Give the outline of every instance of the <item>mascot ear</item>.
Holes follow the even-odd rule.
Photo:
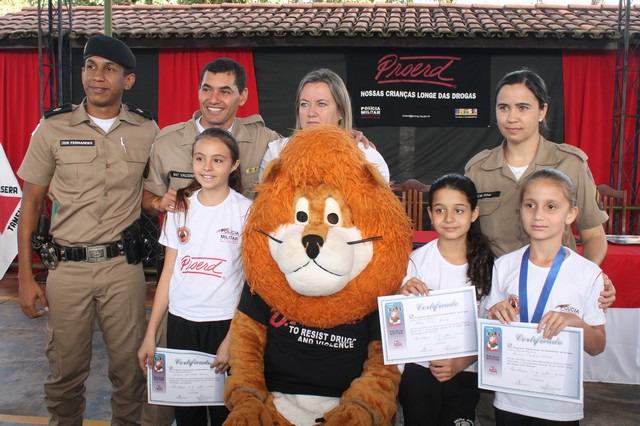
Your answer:
[[[271,182],[280,174],[281,168],[281,160],[278,158],[271,161],[267,166],[264,173],[263,177],[262,182],[266,183],[267,182]]]
[[[389,187],[389,185],[385,180],[378,170],[377,167],[372,164],[368,162],[366,162],[365,169],[366,172],[371,175],[378,185],[382,187]]]

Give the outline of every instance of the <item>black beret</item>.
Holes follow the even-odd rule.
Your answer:
[[[84,60],[92,56],[99,56],[114,62],[130,70],[135,70],[136,64],[136,60],[131,50],[126,44],[121,41],[105,35],[99,34],[89,38],[85,46],[83,56]]]

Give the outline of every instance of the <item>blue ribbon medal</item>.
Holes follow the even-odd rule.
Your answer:
[[[565,248],[561,246],[559,251],[555,256],[552,265],[545,281],[536,306],[535,311],[531,320],[532,323],[539,323],[542,316],[550,294],[562,264],[566,257]],[[520,322],[529,322],[528,315],[527,288],[528,266],[530,247],[525,250],[522,258],[519,278]]]

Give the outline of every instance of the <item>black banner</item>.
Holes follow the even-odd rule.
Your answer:
[[[398,50],[391,53],[356,53],[347,55],[347,66],[348,84],[354,115],[354,122],[357,127],[372,126],[447,127],[483,127],[489,125],[490,79],[490,58],[488,54],[464,52],[458,51],[444,53]]]

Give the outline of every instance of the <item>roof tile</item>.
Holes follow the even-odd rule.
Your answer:
[[[599,39],[603,38],[618,39],[618,9],[606,6],[526,5],[498,6],[494,5],[382,4],[321,3],[317,4],[233,4],[208,5],[113,6],[113,28],[116,36],[135,38],[180,38],[233,37],[256,38],[310,35],[316,37],[430,37],[434,38],[447,37],[521,38],[531,36],[542,38],[553,37],[559,39],[566,37]],[[37,35],[37,8],[26,8],[21,11],[0,17],[0,39],[35,39]],[[103,7],[74,7],[73,12],[72,38],[81,38],[103,31]],[[640,7],[634,6],[631,11],[630,30],[636,36],[640,35]],[[45,13],[42,28],[47,29],[47,17]],[[63,20],[68,29],[68,18],[65,13]]]

